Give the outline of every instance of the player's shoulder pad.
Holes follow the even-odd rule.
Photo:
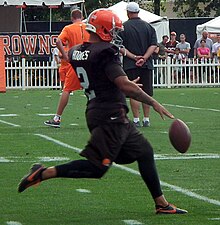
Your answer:
[[[119,48],[116,46],[110,43],[106,42],[100,42],[92,45],[91,54],[92,61],[99,61],[101,59],[102,62],[107,62],[107,61],[112,59],[118,56],[119,54]]]

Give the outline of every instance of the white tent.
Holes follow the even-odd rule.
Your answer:
[[[18,6],[23,5],[24,2],[26,5],[35,6],[39,6],[43,4],[44,2],[44,4],[49,6],[52,5],[61,5],[62,1],[65,5],[68,4],[75,4],[80,3],[85,1],[83,0],[0,0],[0,5],[13,5]]]
[[[201,25],[197,25],[196,30],[197,36],[198,38],[201,37],[203,31],[205,30],[211,33],[220,33],[220,16],[217,17]]]
[[[161,42],[162,40],[162,36],[165,35],[169,35],[170,31],[169,30],[169,23],[168,19],[154,14],[145,10],[141,9],[140,8],[139,16],[140,18],[149,23],[155,28],[157,35],[158,42]],[[122,21],[123,22],[127,21],[128,19],[127,14],[126,7],[128,3],[122,1],[108,8],[110,9],[116,13]]]

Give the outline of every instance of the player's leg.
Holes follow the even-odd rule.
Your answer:
[[[133,116],[133,123],[134,123],[136,127],[141,127],[140,121],[139,116],[140,118],[140,109],[141,103],[135,100],[130,98],[130,103],[131,109]],[[137,79],[139,76],[139,70],[137,69],[132,69],[125,71],[130,81]]]
[[[153,96],[153,85],[152,70],[151,70],[144,68],[145,69],[140,69],[140,83],[143,85],[142,88],[144,92],[151,96]],[[143,127],[149,127],[150,125],[150,106],[146,104],[142,103],[143,115],[144,113],[143,122]]]
[[[161,189],[160,182],[155,163],[154,157],[153,150],[151,146],[146,139],[144,144],[144,141],[142,144],[143,151],[143,155],[138,158],[137,160],[139,169],[141,176],[148,188],[155,203],[156,211],[157,214],[183,214],[187,213],[187,211],[182,209],[180,209],[173,205],[169,203],[168,202],[164,196]]]
[[[163,194],[161,189],[160,182],[155,163],[154,157],[153,150],[150,144],[138,130],[134,126],[131,122],[129,127],[128,125],[127,129],[129,133],[127,137],[126,141],[123,145],[121,150],[115,162],[121,164],[128,164],[137,161],[140,173],[143,180],[148,188],[155,203],[156,207],[156,213],[165,213],[169,214],[173,213],[186,213],[186,211],[179,209],[172,205],[168,203]]]
[[[140,107],[141,103],[135,100],[130,98],[130,104],[133,116],[133,121],[136,126],[136,127],[140,127],[141,126],[140,123],[140,118],[139,120],[140,114],[139,116]]]
[[[49,120],[44,122],[45,125],[55,127],[60,127],[61,119],[61,117],[65,108],[67,105],[69,100],[69,96],[71,92],[77,90],[81,89],[80,83],[77,77],[75,72],[70,64],[68,65],[70,66],[66,66],[67,73],[65,78],[63,91],[58,104],[57,111],[53,119]]]
[[[109,167],[106,166],[98,167],[89,161],[87,160],[76,160],[68,163],[47,168],[46,168],[40,164],[35,164],[31,169],[30,173],[23,178],[19,184],[18,191],[18,192],[22,192],[29,187],[48,179],[63,177],[64,178],[95,178],[97,179],[102,177],[108,169]]]

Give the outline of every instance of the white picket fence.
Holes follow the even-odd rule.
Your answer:
[[[154,62],[154,71],[153,75],[154,79],[154,87],[162,87],[166,88],[179,87],[210,86],[220,86],[220,64],[212,61],[202,63],[197,60],[190,59],[187,63],[182,62],[179,64],[175,64],[172,60],[168,58],[165,62],[160,60]],[[51,62],[33,62],[27,61],[23,58],[21,62],[6,62],[6,89],[32,89],[53,88],[55,89],[60,88],[59,76],[57,68],[52,67]]]

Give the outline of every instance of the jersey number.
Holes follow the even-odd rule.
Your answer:
[[[96,97],[95,94],[94,90],[90,90],[88,89],[89,87],[89,81],[88,76],[86,70],[82,67],[77,67],[76,70],[78,77],[80,81],[82,87],[84,88],[85,92],[86,95],[89,100],[90,100]]]

